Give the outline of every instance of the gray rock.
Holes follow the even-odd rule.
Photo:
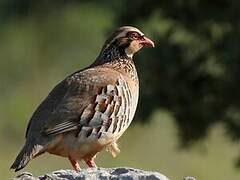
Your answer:
[[[21,174],[14,178],[14,180],[167,180],[169,179],[165,176],[157,172],[146,171],[132,168],[122,167],[118,167],[120,168],[100,168],[84,169],[80,172],[77,172],[73,170],[60,170],[49,173],[46,174],[38,177],[34,177],[31,173],[25,172]]]

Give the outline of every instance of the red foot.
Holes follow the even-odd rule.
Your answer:
[[[89,160],[85,160],[85,161],[88,166],[88,167],[92,168],[97,167],[97,166],[93,159]]]
[[[72,165],[74,170],[77,171],[81,171],[80,165],[79,165],[78,161],[74,159],[70,156],[68,157]]]

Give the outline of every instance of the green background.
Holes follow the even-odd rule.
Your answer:
[[[0,44],[0,116],[0,173],[1,179],[8,179],[18,174],[8,170],[24,142],[24,137],[27,123],[31,115],[38,105],[56,84],[69,74],[88,65],[94,61],[102,46],[109,31],[115,25],[115,11],[95,3],[83,3],[80,5],[70,4],[59,10],[56,8],[44,15],[37,13],[23,18],[16,15],[1,23],[0,34],[1,43]],[[112,158],[110,154],[103,152],[98,155],[97,162],[98,166],[107,167],[129,166],[147,170],[158,171],[166,175],[171,179],[181,179],[186,176],[193,176],[200,180],[227,179],[236,180],[240,178],[240,171],[235,167],[234,162],[239,154],[239,145],[232,142],[226,135],[225,127],[220,123],[211,127],[206,139],[197,141],[187,150],[179,149],[179,134],[173,117],[169,111],[160,108],[147,118],[152,120],[147,124],[133,124],[119,141],[121,152],[116,158]],[[44,154],[29,163],[23,171],[27,171],[32,172],[35,176],[56,170],[61,169],[71,168],[70,164],[67,159],[47,154]],[[140,64],[137,57],[141,57],[142,52],[146,51],[151,55],[151,49],[143,49],[135,59],[136,64]],[[148,27],[157,22],[153,19],[149,23],[144,30],[148,34]],[[156,46],[161,46],[161,42],[156,42]],[[139,70],[139,75],[141,72],[142,66]],[[183,34],[181,38],[188,35]],[[164,30],[164,25],[160,27]],[[149,37],[154,36],[149,33]],[[138,111],[144,111],[143,108]]]

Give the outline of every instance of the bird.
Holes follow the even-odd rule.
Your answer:
[[[116,29],[107,39],[95,60],[91,65],[68,76],[53,88],[45,99],[39,105],[29,120],[25,136],[25,143],[11,167],[15,172],[20,170],[26,166],[30,160],[46,152],[63,157],[68,158],[74,170],[81,171],[79,161],[84,161],[89,168],[97,167],[95,160],[97,154],[104,149],[108,151],[115,157],[120,151],[116,142],[129,126],[134,116],[137,107],[139,94],[139,81],[137,71],[133,59],[133,55],[145,46],[154,47],[154,42],[146,36],[140,30],[135,27],[129,26],[123,26]]]

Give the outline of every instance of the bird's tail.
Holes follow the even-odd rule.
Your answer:
[[[16,172],[20,170],[26,166],[30,160],[34,158],[36,155],[40,153],[40,152],[43,148],[43,146],[39,145],[25,144],[24,146],[16,158],[14,162],[10,168],[10,169],[14,169],[15,171]]]

